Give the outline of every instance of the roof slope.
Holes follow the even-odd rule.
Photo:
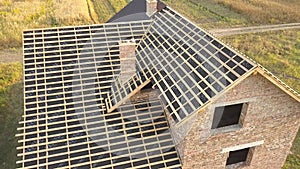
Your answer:
[[[152,80],[155,85],[161,92],[160,97],[176,124],[180,122],[195,112],[208,102],[235,82],[241,77],[254,70],[257,65],[245,57],[222,43],[211,35],[200,28],[194,25],[189,21],[168,7],[166,7],[160,12],[158,12],[152,16],[153,22],[149,30],[142,40],[137,49],[137,57],[139,69],[143,72],[145,77]]]
[[[111,89],[111,84],[118,75],[120,71],[119,49],[118,45],[119,41],[134,38],[139,41],[149,26],[150,21],[140,21],[139,22],[113,23],[100,25],[28,30],[24,32],[24,89],[25,111],[21,123],[22,127],[18,128],[20,134],[18,134],[20,146],[18,147],[20,160],[17,162],[21,168],[123,168],[129,167],[136,168],[164,168],[179,168],[180,164],[168,127],[163,110],[158,100],[150,100],[146,102],[123,105],[110,114],[106,114],[105,101]],[[138,107],[145,107],[146,111],[139,111]]]
[[[133,21],[143,20],[147,20],[151,19],[147,16],[146,11],[146,1],[144,0],[133,0],[119,12],[107,21],[108,23],[111,22],[124,22]]]

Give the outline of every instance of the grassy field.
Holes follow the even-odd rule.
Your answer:
[[[97,23],[103,23],[128,4],[127,0],[51,0],[25,0],[21,1],[13,0],[0,0],[0,50],[9,48],[20,49],[22,40],[21,33],[23,29],[49,27],[55,26],[74,25]],[[251,1],[239,0],[166,0],[166,3],[201,26],[207,28],[219,28],[250,25],[269,24],[280,23],[295,22],[300,20],[300,5],[300,1],[296,0],[268,0],[264,1],[256,0]]]
[[[24,1],[16,0],[0,0],[0,51],[9,49],[21,51],[22,41],[22,31],[25,29],[39,28],[60,26],[73,25],[79,25],[97,23],[103,23],[105,22],[116,13],[122,9],[127,4],[127,0],[22,0]]]
[[[97,1],[93,1],[93,3],[95,11],[98,15],[98,21],[101,23],[103,23],[110,19],[110,18],[124,7],[127,5],[127,1],[125,0],[95,0]]]
[[[58,23],[58,25],[70,25],[85,24],[89,24],[93,23],[91,19],[91,15],[95,16],[94,15],[89,9],[89,7],[87,1],[85,0],[46,0],[47,4],[48,2],[52,8],[53,14],[53,16]]]
[[[169,5],[187,17],[191,19],[196,23],[206,28],[232,27],[241,26],[252,25],[271,24],[288,23],[299,22],[300,18],[300,0],[253,0],[249,1],[245,0],[165,0]]]
[[[275,31],[260,33],[248,34],[236,35],[227,37],[223,37],[222,40],[236,48],[262,65],[272,72],[273,72],[285,82],[299,92],[300,92],[300,33],[299,29],[295,30]]]
[[[15,49],[20,50],[22,41],[22,31],[25,29],[38,28],[58,26],[71,25],[86,24],[93,23],[90,17],[87,2],[84,0],[74,0],[70,1],[52,0],[26,0],[22,1],[4,0],[0,0],[0,50],[7,49]],[[75,2],[78,5],[74,5]]]
[[[299,169],[300,167],[300,130],[299,130],[297,135],[294,141],[293,146],[291,149],[291,152],[293,152],[289,155],[288,156],[286,161],[282,169]]]
[[[18,121],[20,121],[21,116],[23,113],[23,90],[22,77],[23,79],[22,70],[22,63],[12,63],[6,64],[0,63],[0,125],[0,169],[11,169],[15,168],[16,154],[17,138],[14,137],[17,131],[16,129],[18,125]]]

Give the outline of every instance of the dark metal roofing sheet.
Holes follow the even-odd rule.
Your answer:
[[[111,22],[117,22],[134,21],[143,20],[147,20],[151,19],[146,15],[146,0],[133,0],[119,12],[110,19],[109,19],[108,23]]]

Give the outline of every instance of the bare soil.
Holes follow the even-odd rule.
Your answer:
[[[17,50],[13,50],[15,51],[9,50],[4,50],[0,51],[0,63],[18,62],[23,62],[23,55],[21,51],[21,49]]]

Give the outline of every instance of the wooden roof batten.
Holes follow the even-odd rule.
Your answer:
[[[215,101],[221,97],[230,90],[232,89],[239,84],[245,79],[254,74],[257,72],[258,66],[257,66],[250,71],[245,74],[241,77],[234,83],[230,85],[230,86],[220,93],[215,97],[213,98],[208,102],[207,103],[200,107],[193,113],[184,120],[178,123],[173,127],[178,128],[182,126],[187,122],[189,121],[189,119],[193,118],[198,114],[196,113],[202,112]]]
[[[133,96],[138,92],[151,81],[149,79],[141,78],[139,74],[137,73],[132,76],[126,81],[125,82],[121,82],[120,78],[118,76],[116,79],[113,83],[111,91],[108,98],[105,100],[107,109],[107,112],[110,113],[116,109],[121,105],[126,102],[129,98]],[[120,94],[124,91],[125,95]],[[121,98],[119,100],[117,97],[117,96]]]
[[[160,4],[158,11],[151,16],[152,20],[142,21],[108,23],[99,25],[38,29],[24,31],[23,39],[24,43],[24,114],[16,135],[19,139],[18,153],[20,168],[35,167],[55,168],[86,167],[92,168],[103,167],[129,166],[138,168],[156,165],[169,168],[181,166],[171,135],[168,131],[169,127],[162,106],[169,112],[171,117],[176,120],[175,127],[180,127],[229,90],[253,74],[259,73],[299,102],[299,94],[280,80],[269,71],[246,56],[241,54],[202,29],[169,7]],[[137,65],[140,71],[123,83],[119,79],[119,49],[115,48],[119,41],[134,36],[141,37],[136,49]],[[136,94],[151,81],[160,92],[159,99],[155,99],[127,105],[126,101]],[[159,158],[163,160],[148,162],[152,158]],[[133,157],[145,153],[141,159]],[[137,167],[140,160],[147,161]],[[156,154],[147,153],[154,151],[160,153]]]
[[[229,47],[218,40],[175,12],[170,7],[165,7],[162,11],[157,13],[152,16],[153,22],[150,28],[140,43],[137,49],[137,62],[141,70],[146,70],[150,72],[147,78],[151,78],[156,83],[154,84],[161,92],[160,97],[164,102],[165,107],[168,109],[176,123],[179,123],[206,103],[216,95],[220,94],[221,91],[225,89],[246,73],[254,69],[255,63],[236,52]],[[178,107],[174,107],[173,103],[179,105],[180,109],[177,113]],[[199,87],[200,82],[207,87]],[[200,98],[198,95],[199,93],[203,95]],[[179,97],[183,97],[183,99],[178,100]]]
[[[150,28],[141,42],[140,41],[141,46],[146,46],[146,50],[143,49],[143,47],[138,48],[138,55],[142,55],[144,56],[137,59],[140,60],[139,65],[143,70],[143,65],[147,65],[150,60],[150,62],[153,68],[153,65],[158,65],[155,59],[150,54],[157,55],[165,55],[170,48],[166,48],[163,50],[156,50],[156,54],[151,51],[151,47],[147,48],[149,41],[152,46],[158,43],[160,47],[164,46],[168,43],[164,37],[162,37],[165,41],[161,42],[157,39],[161,37],[151,37],[154,33],[153,32],[153,28],[157,29],[161,27],[162,33],[167,36],[170,32],[175,30],[168,30],[168,26],[163,25],[165,21],[173,19],[177,20],[172,22],[178,23],[184,20],[186,18],[183,17],[175,11],[168,7],[164,8],[166,9],[162,9],[163,13],[157,13],[152,16],[153,22]],[[223,46],[222,51],[225,48],[230,50],[236,54],[234,55],[241,58],[245,61],[252,65],[250,69],[246,70],[245,74],[238,76],[237,80],[232,82],[233,83],[224,88],[224,92],[223,91],[216,94],[216,98],[223,93],[243,80],[254,72],[258,71],[260,73],[264,72],[263,75],[273,83],[283,90],[292,97],[298,101],[299,101],[299,94],[275,76],[273,74],[250,58],[239,52],[238,50],[226,45],[215,37],[205,31],[200,29],[205,35],[213,37],[212,38],[209,43],[213,43],[216,41]],[[166,98],[161,100],[169,99],[166,97],[164,89],[162,89],[158,83],[163,80],[156,80],[154,77],[155,85],[161,92],[161,96]],[[203,104],[199,107],[195,107],[194,111],[190,114],[197,112],[207,105],[215,98],[210,98],[208,102],[200,102]],[[223,63],[221,61],[221,66],[215,68],[216,71],[222,66],[230,69],[229,70],[235,69],[238,67],[228,67],[229,62]],[[158,70],[157,73],[153,73],[151,72],[152,77],[156,76],[155,74],[158,74],[162,79],[165,77]],[[194,37],[190,36],[190,32],[185,34],[178,37],[186,36],[190,38],[189,40],[192,41]],[[182,32],[187,28],[179,27],[178,26],[178,30]],[[164,104],[166,108],[172,101],[170,100],[165,103]],[[143,59],[145,56],[150,58],[147,62],[144,62]],[[210,83],[205,83],[214,91],[215,91],[213,87]],[[177,15],[181,17],[172,18],[172,15]],[[176,28],[176,25],[173,26],[172,23],[167,23],[174,28]],[[187,97],[187,99],[194,99],[195,95],[191,97]],[[182,119],[175,125],[179,125],[183,121]],[[206,58],[202,58],[209,63],[213,64],[213,62],[209,62]],[[186,45],[191,49],[193,49],[193,46]],[[182,63],[178,63],[178,67],[181,67]],[[172,86],[168,86],[166,83],[169,91]],[[186,19],[188,22],[192,24],[196,27],[198,27],[192,23]],[[210,51],[203,47],[209,54]],[[170,73],[167,72],[167,76],[171,76]],[[182,51],[187,52],[186,49],[182,49]],[[212,54],[208,57],[211,57],[216,54]],[[174,112],[173,107],[170,113]],[[163,15],[168,15],[164,19]],[[180,117],[176,113],[176,118]],[[194,71],[196,69],[192,68],[190,69]],[[173,85],[178,82],[174,81]],[[169,39],[173,38],[169,35]],[[159,65],[163,67],[167,65]],[[179,80],[183,80],[182,76]],[[198,89],[202,92],[204,90]],[[147,43],[144,43],[146,39]],[[177,43],[175,40],[175,46]],[[192,58],[194,57],[188,54]],[[170,59],[169,62],[173,62]],[[236,72],[232,72],[236,75]],[[174,93],[171,91],[172,95]],[[191,31],[195,31],[195,29]],[[154,39],[154,41],[150,38]],[[176,67],[172,68],[176,69]],[[177,48],[176,47],[175,52]],[[221,49],[218,50],[221,51]]]
[[[258,63],[254,60],[248,56],[244,54],[237,49],[228,44],[226,44],[228,46],[236,51],[244,58],[257,65],[256,69],[252,71],[256,71],[258,72],[268,79],[277,86],[292,97],[293,98],[299,102],[300,102],[300,93],[298,92],[281,80],[275,75],[270,71],[262,65]],[[213,33],[209,33],[205,28],[202,28],[203,31],[217,39],[225,45],[225,44],[222,40],[218,39]],[[186,17],[179,13],[175,10],[172,10],[183,18],[185,18],[188,20]],[[196,26],[198,26],[191,21],[190,22]],[[169,7],[167,7],[171,9],[173,8]],[[265,76],[267,75],[268,77]],[[270,78],[272,79],[269,79]]]
[[[280,89],[294,99],[299,102],[300,102],[300,94],[292,88],[286,84],[281,80],[274,75],[264,67],[261,65],[257,63],[257,66],[242,77],[236,82],[234,83],[229,87],[212,100],[201,107],[192,114],[186,118],[186,120],[180,122],[173,127],[178,128],[185,124],[185,123],[190,121],[188,120],[194,118],[197,114],[203,112],[207,107],[211,105],[211,103],[223,96],[225,93],[233,88],[237,85],[239,84],[245,79],[252,75],[254,75],[258,73]]]
[[[146,103],[135,103],[125,110],[126,105],[122,104],[118,108],[122,109],[122,115],[118,112],[106,113],[105,99],[120,71],[118,42],[133,37],[140,41],[152,21],[146,21],[121,22],[84,26],[76,26],[27,30],[23,32],[24,51],[24,114],[16,135],[19,144],[17,157],[19,157],[17,164],[19,168],[69,168],[80,167],[93,168],[120,167],[127,168],[131,166],[135,168],[153,166],[180,167],[181,165],[169,132],[167,123],[159,101],[153,100],[147,102],[148,109],[139,112],[140,105]],[[166,131],[158,137],[155,132]],[[149,159],[160,158],[164,161],[153,160],[149,161]],[[133,119],[138,119],[146,121],[142,123]],[[139,155],[143,157],[134,158]]]

